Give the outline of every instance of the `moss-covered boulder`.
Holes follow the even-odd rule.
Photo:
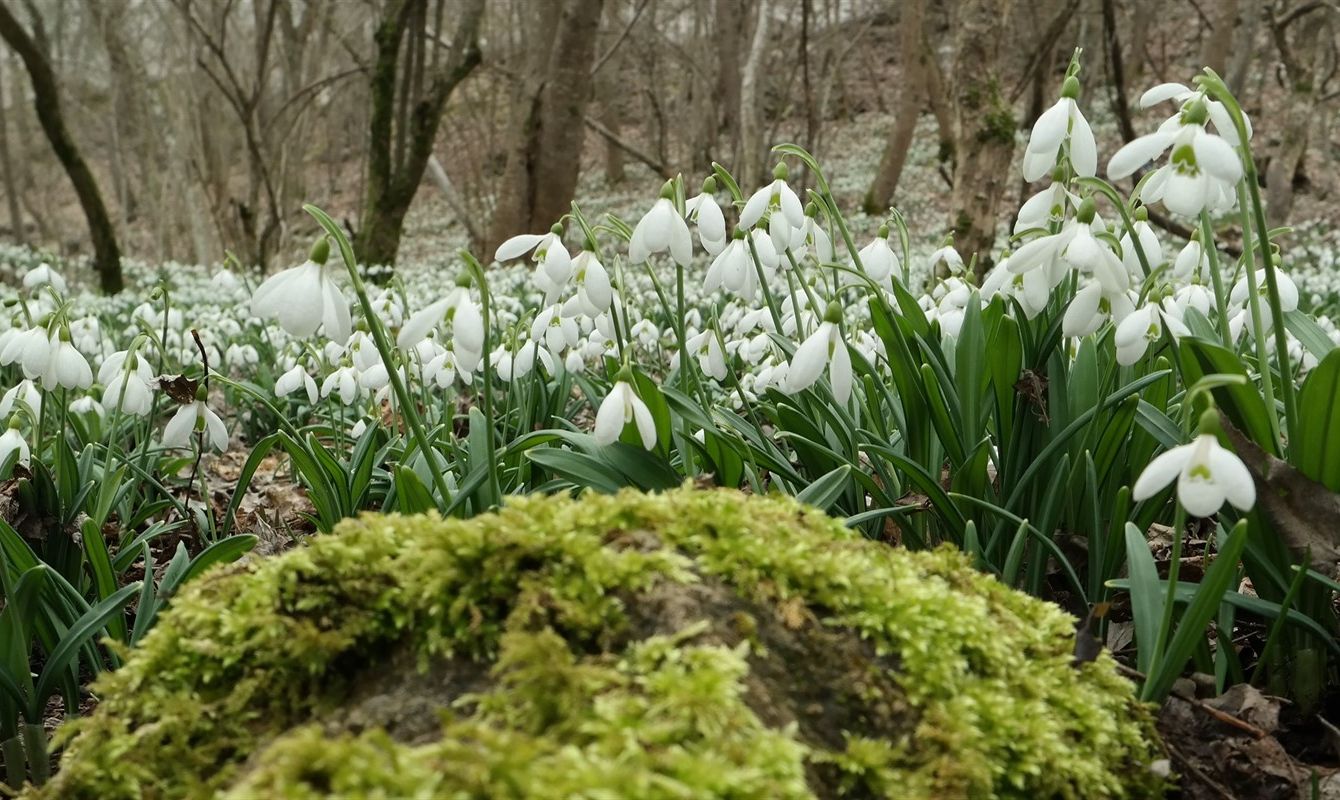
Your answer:
[[[1072,665],[1072,618],[972,570],[956,551],[909,552],[862,540],[829,517],[791,501],[685,489],[663,494],[514,499],[500,512],[468,521],[367,516],[277,558],[213,571],[187,587],[121,669],[97,681],[98,710],[64,729],[66,748],[57,777],[33,798],[78,798],[708,798],[877,797],[916,798],[1092,798],[1156,796],[1150,718],[1108,659]]]

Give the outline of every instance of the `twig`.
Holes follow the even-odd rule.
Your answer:
[[[1236,796],[1225,787],[1212,779],[1197,767],[1189,758],[1170,742],[1165,741],[1164,744],[1170,754],[1178,760],[1184,768],[1207,786],[1217,792],[1219,796],[1227,800],[1236,800]]]
[[[643,0],[635,10],[633,15],[620,34],[607,50],[599,56],[589,73],[589,78],[594,78],[626,40],[628,36],[644,11],[650,5],[650,0]]]
[[[1216,708],[1201,700],[1182,691],[1174,690],[1170,696],[1198,708],[1218,721],[1247,733],[1256,739],[1262,739],[1268,736],[1267,732],[1233,715]]]

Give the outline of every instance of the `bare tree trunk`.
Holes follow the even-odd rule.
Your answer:
[[[87,221],[94,250],[94,266],[99,275],[101,288],[106,293],[117,293],[123,288],[119,249],[114,230],[94,177],[65,125],[60,106],[58,85],[54,74],[44,54],[4,3],[0,1],[0,35],[19,55],[26,67],[32,84],[37,115],[52,148],[65,170],[75,190]]]
[[[1221,75],[1225,74],[1229,55],[1232,51],[1236,36],[1236,30],[1240,19],[1239,0],[1218,0],[1218,2],[1207,4],[1207,10],[1213,29],[1202,37],[1200,63]]]
[[[413,104],[402,163],[393,162],[392,141],[396,104],[397,66],[407,26],[415,16],[413,6],[427,0],[402,0],[392,4],[375,35],[377,56],[370,83],[372,110],[370,119],[367,188],[355,250],[365,264],[393,264],[399,247],[404,219],[421,182],[429,160],[446,103],[453,91],[480,63],[478,36],[484,0],[465,0],[452,41],[451,58],[439,65],[427,88]]]
[[[1273,147],[1266,175],[1266,208],[1268,220],[1273,227],[1285,224],[1291,215],[1297,185],[1305,179],[1303,172],[1315,110],[1318,63],[1322,48],[1318,48],[1319,31],[1326,26],[1315,12],[1310,14],[1305,12],[1281,20],[1271,16],[1269,20],[1272,36],[1285,67],[1285,76],[1288,92],[1285,99],[1284,123],[1280,128],[1278,144]],[[1291,28],[1294,36],[1288,36]]]
[[[769,30],[772,11],[772,0],[759,0],[756,15],[756,21],[749,53],[742,71],[740,109],[741,149],[738,157],[737,178],[741,186],[750,191],[762,182],[766,160],[766,144],[763,140],[761,99],[759,83],[769,40]]]
[[[1239,7],[1240,18],[1235,26],[1232,48],[1233,56],[1230,62],[1226,65],[1227,71],[1225,78],[1229,87],[1238,97],[1240,101],[1245,100],[1244,94],[1247,87],[1247,79],[1256,50],[1255,43],[1258,27],[1262,19],[1262,7],[1253,1]]]
[[[932,55],[924,44],[925,0],[907,0],[902,7],[900,26],[900,51],[903,55],[903,68],[894,109],[894,128],[887,142],[874,178],[865,196],[863,205],[866,212],[872,215],[884,214],[892,200],[909,151],[926,94],[926,75]]]
[[[502,184],[490,226],[489,245],[495,245],[516,233],[545,229],[569,210],[576,186],[586,126],[585,115],[591,92],[589,74],[594,57],[594,30],[598,23],[603,0],[566,0],[561,5],[550,0],[535,0],[544,11],[557,17],[546,29],[555,33],[549,48],[533,55],[522,85]]]
[[[1011,39],[1006,21],[1014,14],[1014,0],[963,0],[958,7],[956,50],[952,74],[956,140],[950,223],[959,249],[966,258],[977,255],[977,271],[982,272],[989,266],[995,239],[998,211],[1010,174],[1018,124],[1013,104],[1002,94],[1002,83],[1017,73],[1002,70],[1001,55],[1002,41]]]
[[[7,106],[9,99],[4,74],[0,69],[0,176],[3,180],[6,194],[11,236],[18,243],[23,244],[26,240],[23,220],[19,205],[19,191],[14,171],[9,145],[9,138],[7,120],[8,113]],[[3,68],[6,57],[0,53],[0,67]]]

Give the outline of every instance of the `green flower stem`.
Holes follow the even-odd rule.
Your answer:
[[[1240,105],[1219,76],[1207,68],[1201,82],[1204,88],[1223,104],[1233,120],[1243,158],[1243,178],[1240,185],[1245,184],[1251,200],[1253,219],[1255,223],[1272,316],[1272,324],[1277,359],[1281,380],[1280,391],[1285,410],[1286,426],[1283,432],[1286,437],[1295,432],[1298,412],[1283,315],[1279,295],[1278,280],[1269,238],[1269,230],[1264,213],[1264,207],[1260,194],[1258,175],[1250,144],[1244,113]],[[1262,374],[1269,371],[1268,365],[1262,363]],[[1284,449],[1285,439],[1280,438],[1280,447]]]
[[[1238,199],[1242,219],[1243,257],[1248,288],[1248,312],[1253,331],[1253,337],[1264,400],[1273,437],[1278,446],[1282,446],[1281,431],[1274,389],[1274,381],[1266,349],[1264,332],[1261,320],[1260,297],[1254,261],[1254,246],[1244,188],[1240,183],[1238,187]]]
[[[492,501],[496,504],[501,502],[502,494],[498,476],[499,468],[496,459],[495,427],[496,422],[493,412],[493,368],[490,360],[491,342],[491,298],[483,267],[477,259],[467,251],[462,251],[462,256],[479,288],[481,301],[481,313],[484,334],[482,363],[483,373],[481,392],[484,416],[488,424],[486,439],[486,452],[487,462],[490,466],[489,477]]]
[[[780,313],[768,284],[752,235],[746,234],[745,240],[748,244],[749,250],[764,298],[775,326],[776,333],[780,334],[782,330],[782,323]]]
[[[1154,645],[1153,655],[1150,662],[1151,675],[1158,670],[1158,666],[1163,658],[1165,648],[1171,639],[1177,586],[1184,532],[1186,524],[1186,512],[1181,503],[1177,501],[1172,532],[1172,546],[1168,571],[1167,590],[1162,611],[1162,619]]]
[[[452,498],[444,477],[445,465],[439,468],[436,451],[432,447],[417,410],[399,371],[393,365],[392,350],[384,328],[373,307],[362,279],[358,271],[357,264],[351,245],[337,223],[318,207],[307,203],[303,209],[313,216],[337,244],[351,280],[354,289],[369,326],[375,345],[387,369],[392,388],[419,448],[430,467],[429,471],[441,503],[448,504]],[[487,368],[488,354],[486,350],[483,357]],[[487,348],[487,316],[485,342]]]
[[[1219,319],[1219,325],[1222,343],[1226,349],[1233,350],[1233,344],[1228,326],[1227,301],[1220,268],[1217,249],[1215,245],[1213,228],[1207,211],[1202,210],[1200,215],[1201,237],[1201,245],[1208,258],[1209,266]]]

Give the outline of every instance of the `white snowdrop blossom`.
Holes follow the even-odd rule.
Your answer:
[[[618,440],[626,426],[631,422],[635,425],[643,447],[647,450],[653,449],[656,443],[656,433],[655,422],[647,405],[638,395],[628,380],[620,379],[615,383],[598,408],[593,433],[596,442],[602,446],[607,446]]]
[[[60,294],[64,295],[67,291],[67,286],[63,277],[48,264],[44,262],[26,273],[23,278],[23,286],[34,291],[42,286],[49,285]]]
[[[1038,180],[1050,172],[1058,163],[1062,146],[1069,139],[1069,160],[1076,174],[1083,177],[1094,177],[1097,169],[1097,149],[1092,131],[1076,102],[1080,88],[1078,80],[1073,75],[1066,77],[1059,100],[1039,116],[1032,129],[1023,162],[1023,177],[1030,182]]]
[[[813,385],[827,366],[834,397],[839,403],[846,403],[851,393],[853,378],[850,356],[846,343],[842,340],[838,324],[841,319],[841,307],[836,303],[831,303],[821,324],[799,346],[791,360],[781,387],[787,394],[797,394]]]
[[[1127,366],[1134,364],[1144,355],[1150,344],[1160,338],[1165,324],[1174,339],[1179,339],[1190,332],[1176,314],[1170,313],[1163,304],[1147,303],[1129,314],[1117,324],[1114,333],[1117,360],[1119,364]]]
[[[269,278],[256,289],[251,300],[252,315],[261,318],[275,318],[290,335],[302,338],[311,336],[322,327],[326,336],[340,342],[348,338],[352,325],[349,306],[334,279],[333,268],[326,265],[330,247],[323,237],[314,245],[309,260],[298,266],[280,272]]]
[[[304,388],[310,404],[316,404],[319,395],[318,388],[314,380],[301,365],[296,365],[289,370],[282,374],[275,384],[274,391],[277,396],[283,397]]]
[[[135,416],[146,416],[152,409],[154,374],[146,358],[128,351],[119,351],[105,359],[98,373],[98,381],[104,385],[103,398],[110,407]]]
[[[1169,163],[1157,169],[1143,189],[1142,199],[1149,203],[1161,201],[1170,210],[1180,215],[1197,216],[1204,209],[1216,210],[1230,208],[1235,202],[1235,188],[1243,173],[1242,161],[1234,145],[1220,135],[1206,131],[1209,108],[1203,99],[1194,96],[1178,114],[1168,120],[1155,132],[1136,138],[1118,150],[1109,161],[1107,171],[1110,179],[1117,180],[1127,177],[1171,148]]]
[[[502,262],[511,261],[530,252],[537,267],[533,275],[534,284],[546,294],[546,304],[554,303],[571,277],[573,269],[571,256],[562,241],[562,226],[555,225],[551,231],[545,234],[522,234],[511,237],[502,243],[495,252],[495,261]]]
[[[1246,511],[1254,505],[1256,498],[1255,486],[1250,472],[1237,455],[1221,446],[1215,433],[1202,432],[1190,443],[1173,448],[1157,457],[1142,471],[1132,490],[1133,500],[1140,501],[1152,497],[1173,481],[1177,480],[1177,498],[1188,514],[1197,517],[1207,517],[1217,513],[1226,501],[1239,510]]]
[[[31,411],[35,420],[39,416],[41,407],[42,395],[31,380],[24,379],[6,391],[0,399],[0,418],[8,418],[18,407],[19,403],[26,404]]]
[[[715,189],[715,180],[709,178],[710,186],[705,186],[703,192],[687,200],[685,204],[686,217],[696,224],[700,242],[708,253],[715,256],[727,245],[728,235],[724,216],[712,193]]]
[[[90,365],[81,353],[70,342],[68,329],[62,328],[52,335],[49,342],[48,356],[46,368],[41,376],[41,385],[48,390],[60,387],[68,389],[87,389],[92,383],[93,377]]]
[[[193,434],[199,431],[205,432],[205,443],[221,452],[226,450],[228,445],[228,436],[226,427],[221,418],[211,409],[200,395],[204,393],[202,388],[195,401],[181,406],[165,427],[162,438],[162,446],[170,448],[190,448],[193,444]]]
[[[19,421],[16,417],[10,420],[9,426],[0,437],[0,464],[6,463],[13,455],[16,464],[26,467],[30,465],[30,452],[29,447],[19,428]]]
[[[1251,311],[1250,296],[1250,287],[1246,275],[1236,282],[1229,296],[1229,303],[1240,306],[1242,310],[1231,327],[1234,339],[1238,336]],[[1296,284],[1283,270],[1277,268],[1275,272],[1281,311],[1286,314],[1297,309],[1299,302],[1299,293]],[[1255,279],[1259,301],[1257,304],[1260,311],[1262,329],[1268,332],[1273,324],[1273,313],[1269,300],[1269,292],[1266,280],[1266,272],[1263,268],[1256,270]]]
[[[668,252],[676,263],[686,267],[692,259],[692,238],[686,222],[680,215],[673,202],[665,193],[671,190],[668,183],[663,195],[641,219],[635,228],[629,243],[628,253],[629,261],[635,264],[644,263],[655,253]]]

